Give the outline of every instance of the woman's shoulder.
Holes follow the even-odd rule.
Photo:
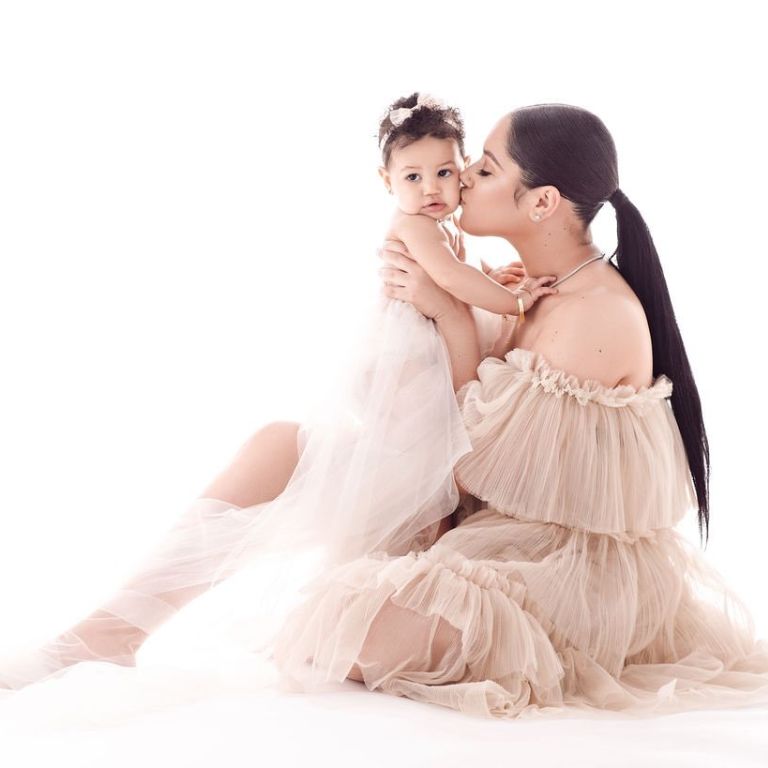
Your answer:
[[[637,389],[648,386],[652,383],[653,357],[650,332],[643,307],[634,293],[616,286],[599,285],[588,291],[577,292],[566,297],[544,317],[531,349],[541,354],[555,368],[567,371],[578,379],[596,381],[606,387],[629,385]]]

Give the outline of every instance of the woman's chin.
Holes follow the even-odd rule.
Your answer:
[[[471,221],[471,217],[468,217],[466,212],[463,207],[458,209],[459,213],[457,214],[458,222],[459,226],[461,227],[462,231],[468,234],[475,234],[472,229]]]

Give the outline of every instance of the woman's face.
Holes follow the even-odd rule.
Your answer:
[[[462,229],[471,235],[513,238],[525,231],[529,231],[533,224],[531,216],[537,197],[522,186],[520,167],[506,153],[507,134],[511,118],[507,115],[498,122],[487,138],[483,148],[483,156],[461,174],[462,183],[461,200],[462,210],[459,221]],[[515,201],[516,190],[519,197]]]
[[[391,155],[388,168],[380,167],[379,172],[386,185],[396,197],[398,207],[405,213],[414,214],[422,213],[439,220],[457,209],[459,204],[460,188],[460,174],[465,164],[455,140],[426,136],[402,148],[395,148]]]

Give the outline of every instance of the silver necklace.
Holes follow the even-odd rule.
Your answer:
[[[565,276],[550,284],[548,287],[555,287],[573,275],[581,269],[591,263],[599,259],[605,259],[605,253],[603,252],[599,255],[591,258],[579,265]],[[501,315],[505,321],[508,320],[508,315],[506,314]]]
[[[554,287],[558,285],[570,277],[584,267],[590,263],[599,259],[605,259],[605,253],[602,253],[599,255],[589,259],[578,266],[570,272],[565,276],[550,284],[548,287]]]

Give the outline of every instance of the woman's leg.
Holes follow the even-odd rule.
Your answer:
[[[204,489],[198,499],[215,499],[240,507],[246,507],[274,499],[284,490],[298,463],[297,433],[300,426],[298,422],[278,421],[268,423],[253,434],[242,445],[230,463]],[[73,633],[86,647],[73,639],[72,662],[92,658],[122,658],[128,663],[150,633],[116,616],[101,608],[70,629],[65,635],[71,638]],[[178,610],[210,587],[207,582],[151,596]],[[135,589],[145,575],[141,572],[122,588]]]
[[[373,660],[378,664],[391,662],[394,669],[399,661],[397,657],[401,651],[393,641],[395,637],[407,638],[405,643],[416,643],[429,635],[432,617],[424,617],[394,604],[388,599],[372,624],[358,658],[359,663],[353,664],[347,676],[351,680],[364,683],[364,677],[360,665]],[[432,658],[437,662],[460,641],[460,632],[440,617],[432,641]],[[435,533],[428,542],[425,549],[432,545],[446,533],[457,525],[456,511],[450,515],[441,519]]]
[[[275,499],[286,487],[298,463],[297,433],[301,425],[296,422],[281,421],[268,423],[258,430],[240,447],[230,464],[205,487],[199,498],[203,503],[217,504],[212,516],[229,504],[239,507],[248,507]],[[129,661],[149,635],[151,630],[137,626],[141,621],[132,622],[125,617],[124,602],[118,597],[112,605],[117,606],[116,615],[109,612],[110,605],[102,607],[70,630],[87,645],[87,649],[76,646],[75,657],[93,658],[124,655]],[[168,558],[160,557],[160,567],[151,567],[141,570],[120,589],[129,590],[128,611],[145,612],[141,599],[148,592],[146,613],[150,614],[155,607],[161,608],[159,620],[149,619],[148,624],[159,626],[168,610],[177,611],[190,601],[210,588],[210,581],[202,578],[200,583],[169,591],[147,590],[147,582],[154,583],[163,576],[163,562]],[[455,525],[452,515],[442,519],[429,546]],[[192,556],[202,561],[211,553],[206,550],[206,539],[203,535],[200,542],[194,541]],[[165,551],[175,552],[176,541],[169,535]],[[185,551],[190,548],[190,541],[183,539]],[[133,600],[139,600],[138,607],[133,607]],[[185,568],[190,556],[185,553]],[[213,535],[219,523],[214,522]],[[198,508],[193,508],[194,515],[198,515]],[[214,559],[221,553],[214,553]]]
[[[285,488],[298,463],[297,434],[301,424],[291,421],[270,422],[253,434],[241,447],[232,461],[201,493],[201,497],[220,499],[242,507],[249,506],[276,498]]]
[[[0,674],[0,687],[21,687],[57,669],[85,660],[100,659],[133,666],[136,652],[155,628],[190,601],[210,588],[217,560],[227,556],[220,547],[211,553],[209,534],[215,539],[216,531],[225,531],[224,541],[231,540],[232,527],[242,525],[242,517],[237,517],[237,510],[272,500],[282,493],[295,470],[299,459],[297,440],[300,423],[282,421],[265,424],[243,443],[230,463],[205,488],[163,540],[159,549],[120,590],[97,610],[38,651],[32,662],[8,675]],[[180,565],[186,582],[199,581],[183,588],[165,590],[156,588],[170,575],[174,578],[179,572],[168,564]],[[438,538],[454,525],[451,516],[441,521],[434,538]],[[369,652],[378,652],[379,648],[369,647]],[[188,566],[194,575],[190,580]]]

